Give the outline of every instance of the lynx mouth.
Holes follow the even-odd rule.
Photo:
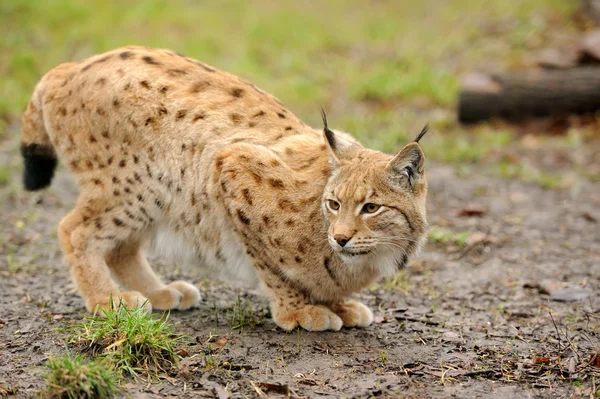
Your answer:
[[[355,256],[360,256],[367,255],[373,252],[373,250],[371,249],[353,250],[344,248],[344,250],[340,253],[341,255],[354,257]]]

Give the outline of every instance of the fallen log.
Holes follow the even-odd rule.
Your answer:
[[[459,97],[458,112],[458,120],[462,123],[467,124],[494,118],[501,118],[509,120],[519,120],[531,117],[564,117],[571,114],[584,114],[593,113],[600,109],[600,67],[580,67],[571,69],[557,70],[541,70],[499,75],[470,74],[463,81]]]

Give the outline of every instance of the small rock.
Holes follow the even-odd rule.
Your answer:
[[[585,34],[581,42],[581,47],[584,54],[596,60],[600,60],[600,29],[597,29]]]
[[[469,73],[463,77],[461,83],[464,88],[468,88],[470,90],[474,90],[486,93],[499,93],[502,89],[501,85],[497,80],[490,76],[485,74],[479,73]]]
[[[576,287],[571,287],[554,291],[550,293],[550,298],[553,300],[563,302],[581,301],[589,297],[590,293],[581,287],[575,286]]]
[[[551,48],[542,50],[537,57],[537,64],[543,68],[556,69],[560,69],[571,68],[577,65],[578,57],[578,53],[575,51],[566,51],[559,49]]]
[[[453,331],[447,331],[442,334],[442,341],[449,342],[457,342],[462,341],[462,340],[459,334]]]
[[[561,289],[563,285],[559,282],[554,280],[550,280],[546,279],[547,280],[542,280],[539,284],[538,289],[541,294],[551,295],[554,292]]]

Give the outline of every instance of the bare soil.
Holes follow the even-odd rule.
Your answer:
[[[187,279],[202,288],[205,300],[199,310],[171,313],[170,320],[177,334],[187,334],[178,371],[158,382],[128,380],[123,386],[123,398],[172,398],[288,396],[297,397],[458,397],[462,398],[511,397],[567,398],[595,395],[600,368],[598,329],[600,304],[600,184],[582,180],[566,191],[546,190],[525,182],[504,180],[480,174],[474,169],[466,176],[457,176],[452,167],[432,164],[429,169],[430,190],[428,208],[431,224],[457,232],[471,232],[465,244],[430,242],[396,282],[381,283],[356,295],[375,311],[376,321],[370,328],[314,333],[303,331],[283,332],[270,320],[265,300],[254,292],[203,278],[200,271],[178,267],[172,260],[152,258],[164,280]],[[56,226],[75,201],[77,191],[66,171],[60,170],[50,190],[34,194],[21,191],[17,170],[10,183],[0,187],[0,226],[0,396],[34,397],[44,387],[41,375],[47,356],[77,350],[65,341],[67,333],[58,329],[81,322],[87,314],[70,278],[57,242]],[[19,165],[15,138],[0,144],[3,165]],[[234,329],[233,312],[236,303],[246,305],[244,329]]]

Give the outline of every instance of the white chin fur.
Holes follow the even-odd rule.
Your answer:
[[[350,268],[369,267],[369,266],[377,270],[379,277],[395,276],[398,270],[397,269],[396,261],[399,257],[398,252],[390,249],[382,248],[380,249],[376,249],[373,253],[364,255],[348,255],[341,251],[336,251],[336,253],[345,264]]]

